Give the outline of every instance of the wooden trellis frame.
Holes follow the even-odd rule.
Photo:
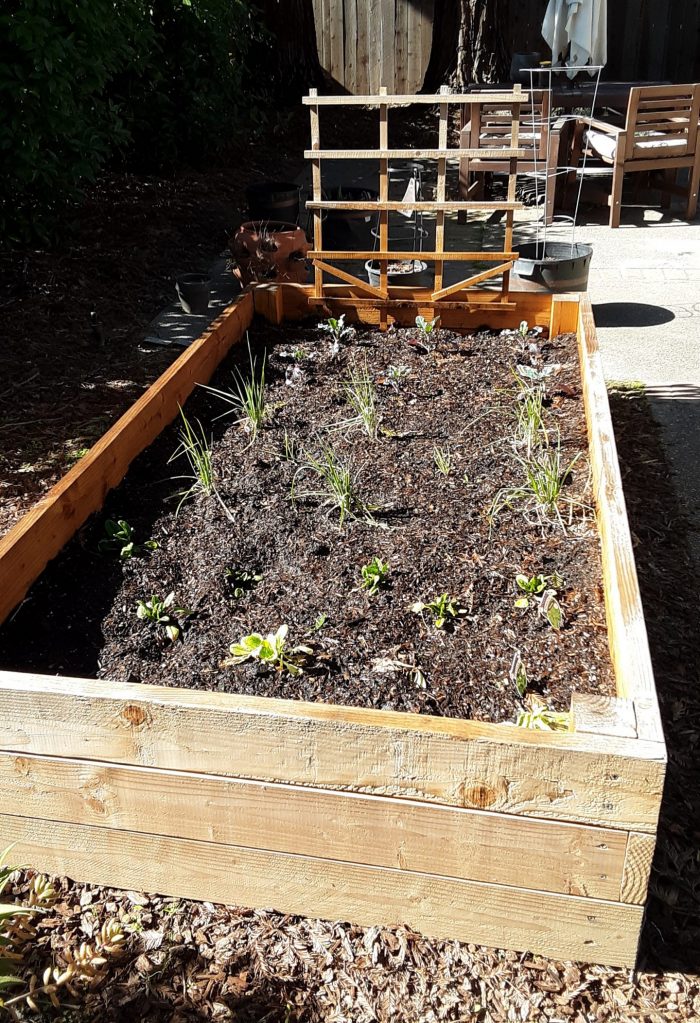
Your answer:
[[[508,305],[510,272],[517,254],[512,251],[514,213],[523,206],[515,199],[517,159],[526,156],[526,151],[518,147],[519,117],[520,107],[530,96],[516,84],[511,92],[456,94],[443,87],[438,95],[389,95],[384,87],[376,96],[319,96],[314,89],[302,101],[310,107],[311,147],[304,156],[312,162],[313,199],[306,203],[313,216],[314,246],[309,255],[314,265],[314,301],[323,302],[326,294],[324,274],[328,274],[380,300],[389,301],[388,262],[395,260],[419,259],[435,263],[434,287],[426,296],[432,306],[439,306],[441,301],[495,276],[502,275],[501,304]],[[482,155],[480,149],[449,148],[448,143],[449,105],[466,103],[500,103],[511,110],[511,146],[488,152],[510,161],[507,201],[449,201],[446,196],[447,161]],[[379,144],[377,149],[322,150],[320,138],[320,106],[371,106],[379,109]],[[504,211],[506,217],[503,252],[451,252],[445,249],[445,213],[460,210]],[[324,200],[322,196],[322,161],[327,160],[364,159],[373,158],[379,161],[379,199],[363,201]],[[366,211],[379,213],[379,249],[370,251],[324,250],[322,214],[326,210]],[[438,105],[438,148],[392,149],[388,147],[388,109],[412,103]],[[388,197],[388,163],[390,159],[436,160],[437,165],[436,201],[391,201]],[[388,216],[391,211],[432,212],[436,214],[435,250],[418,252],[391,250],[388,243]],[[448,286],[443,282],[444,262],[448,261],[491,262],[495,265]],[[351,261],[373,259],[380,265],[380,279],[378,287],[334,265],[335,261]]]

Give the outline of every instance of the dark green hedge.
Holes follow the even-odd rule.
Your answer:
[[[249,117],[263,97],[250,62],[263,33],[256,6],[244,0],[75,0],[5,0],[0,17],[0,245],[50,239],[55,232],[66,202],[110,160],[139,171],[166,171],[182,165],[198,166],[229,132]]]

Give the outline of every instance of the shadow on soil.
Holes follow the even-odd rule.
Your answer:
[[[629,517],[668,752],[668,768],[639,965],[646,970],[694,973],[700,969],[700,768],[700,646],[697,639],[700,590],[697,570],[690,556],[688,511],[678,498],[662,443],[661,430],[652,416],[650,399],[640,390],[613,390],[610,398]],[[683,410],[689,431],[700,431],[700,388],[690,397],[682,388]],[[676,402],[672,388],[668,388],[663,400]],[[654,395],[654,407],[662,399]]]

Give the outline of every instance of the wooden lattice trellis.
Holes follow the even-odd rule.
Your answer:
[[[517,160],[527,156],[527,151],[518,147],[520,106],[528,101],[530,95],[516,85],[511,92],[454,94],[446,86],[436,95],[388,95],[386,88],[373,96],[319,96],[314,89],[302,101],[310,107],[311,129],[311,148],[304,153],[312,164],[313,199],[306,204],[313,215],[314,246],[310,253],[314,266],[314,298],[322,302],[325,296],[324,274],[328,274],[367,293],[375,301],[388,302],[390,298],[387,269],[390,261],[423,260],[435,264],[434,288],[426,292],[426,302],[438,307],[443,300],[495,276],[502,275],[500,304],[508,305],[510,272],[517,254],[512,251],[514,212],[523,206],[515,200]],[[489,151],[489,155],[509,160],[508,192],[506,201],[449,201],[446,196],[447,162],[483,155],[481,149],[448,148],[448,121],[450,104],[500,104],[511,112],[511,146]],[[379,139],[377,149],[321,149],[319,115],[321,106],[359,106],[379,108]],[[461,210],[500,211],[505,213],[504,251],[450,251],[445,249],[445,214]],[[369,159],[379,161],[379,200],[352,201],[323,199],[321,166],[323,160]],[[377,212],[379,227],[379,248],[371,251],[330,251],[323,246],[323,212],[329,210]],[[388,147],[388,108],[414,103],[436,105],[438,109],[438,148],[392,149]],[[437,164],[436,200],[392,201],[388,199],[389,177],[389,160],[434,160]],[[390,250],[389,243],[388,216],[394,211],[435,213],[436,221],[434,251],[410,251]],[[444,261],[491,262],[496,265],[447,286],[443,284]],[[380,270],[378,287],[332,264],[365,259],[375,260]],[[464,299],[464,305],[473,306],[473,302]]]

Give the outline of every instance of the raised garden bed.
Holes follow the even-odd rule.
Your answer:
[[[412,658],[425,672],[425,685],[363,673],[361,659],[336,657],[332,671],[310,669],[279,686],[280,676],[248,665],[226,670],[203,648],[197,685],[244,692],[164,687],[147,682],[190,683],[197,667],[182,654],[199,627],[194,617],[177,651],[154,639],[134,660],[132,634],[106,613],[106,675],[145,678],[143,683],[1,673],[0,761],[10,808],[1,821],[4,840],[19,842],[18,856],[40,868],[104,884],[376,924],[406,922],[429,934],[609,963],[633,963],[641,922],[663,779],[665,754],[595,332],[587,298],[514,295],[508,308],[484,309],[492,297],[469,292],[472,310],[461,301],[439,303],[445,330],[512,326],[523,320],[556,334],[577,333],[593,490],[600,536],[610,662],[600,644],[603,609],[595,593],[598,551],[578,535],[566,566],[550,565],[562,574],[561,607],[573,626],[556,633],[531,609],[513,610],[515,571],[544,572],[532,526],[515,536],[495,588],[469,562],[478,592],[448,638],[405,607],[409,590],[425,602],[439,586],[421,562],[413,577],[398,545],[400,506],[377,461],[376,478],[390,530],[358,524],[343,532],[309,501],[289,512],[308,525],[316,517],[318,545],[355,535],[366,558],[384,553],[396,572],[388,589],[369,599],[350,575],[337,586],[350,595],[328,609],[328,640],[346,640],[353,622],[340,622],[346,602],[362,612],[356,635],[378,635],[368,608],[400,623],[394,646],[413,628]],[[1,616],[8,617],[46,565],[105,499],[131,463],[172,419],[196,383],[206,382],[257,312],[278,324],[307,315],[315,307],[309,288],[261,286],[241,297],[209,334],[198,341],[0,545]],[[542,693],[555,706],[571,696],[572,731],[537,732],[494,721],[514,714],[507,665],[495,664],[485,687],[467,665],[467,616],[482,606],[485,631],[506,611],[505,629],[522,636],[523,661],[554,663],[556,653],[572,670],[547,670]],[[464,449],[454,440],[454,467],[445,475],[432,466],[434,438],[406,438],[421,490],[412,507],[427,537],[431,516],[424,490],[434,486],[434,505],[453,536],[483,473],[470,459],[476,438],[467,431]],[[432,353],[420,375],[420,351],[408,348],[409,378],[389,389],[415,434],[426,433],[415,404],[435,386],[436,364],[448,380],[479,384],[477,342],[449,338]],[[271,590],[262,571],[259,620],[251,618],[254,597],[243,593],[240,635],[280,625],[279,611],[302,642],[302,624],[327,611],[301,585],[299,601]],[[308,363],[306,384],[290,387],[281,417],[294,414],[303,391],[314,393],[318,415],[344,373],[326,364],[327,389]],[[340,286],[326,304],[370,325],[379,321],[378,303]],[[390,317],[404,325],[433,312],[422,293],[396,290],[387,305]],[[261,461],[237,486],[276,508],[273,485],[262,486],[265,473],[292,469]],[[195,579],[221,559],[196,539],[181,560]],[[155,564],[175,566],[166,545],[123,582],[127,602]],[[366,335],[367,359],[388,359],[400,339]],[[492,382],[498,387],[505,364],[493,339],[483,338]],[[448,559],[449,588],[467,605],[467,572]],[[580,441],[574,417],[561,413],[562,443],[567,454]],[[236,430],[228,429],[221,442],[231,458],[251,458]],[[563,371],[559,401],[564,411],[580,386]],[[545,355],[565,365],[574,355],[562,338]],[[195,533],[194,511],[183,506],[181,546]],[[320,591],[340,566],[324,554]],[[328,657],[333,645],[310,641],[315,653]],[[374,444],[400,446],[402,438],[384,436]],[[505,632],[506,662],[516,645]],[[593,638],[586,656],[581,646],[586,632]],[[278,574],[284,560],[269,549]],[[488,413],[496,434],[500,415]],[[230,505],[237,487],[221,495]],[[268,508],[260,522],[276,522]]]

